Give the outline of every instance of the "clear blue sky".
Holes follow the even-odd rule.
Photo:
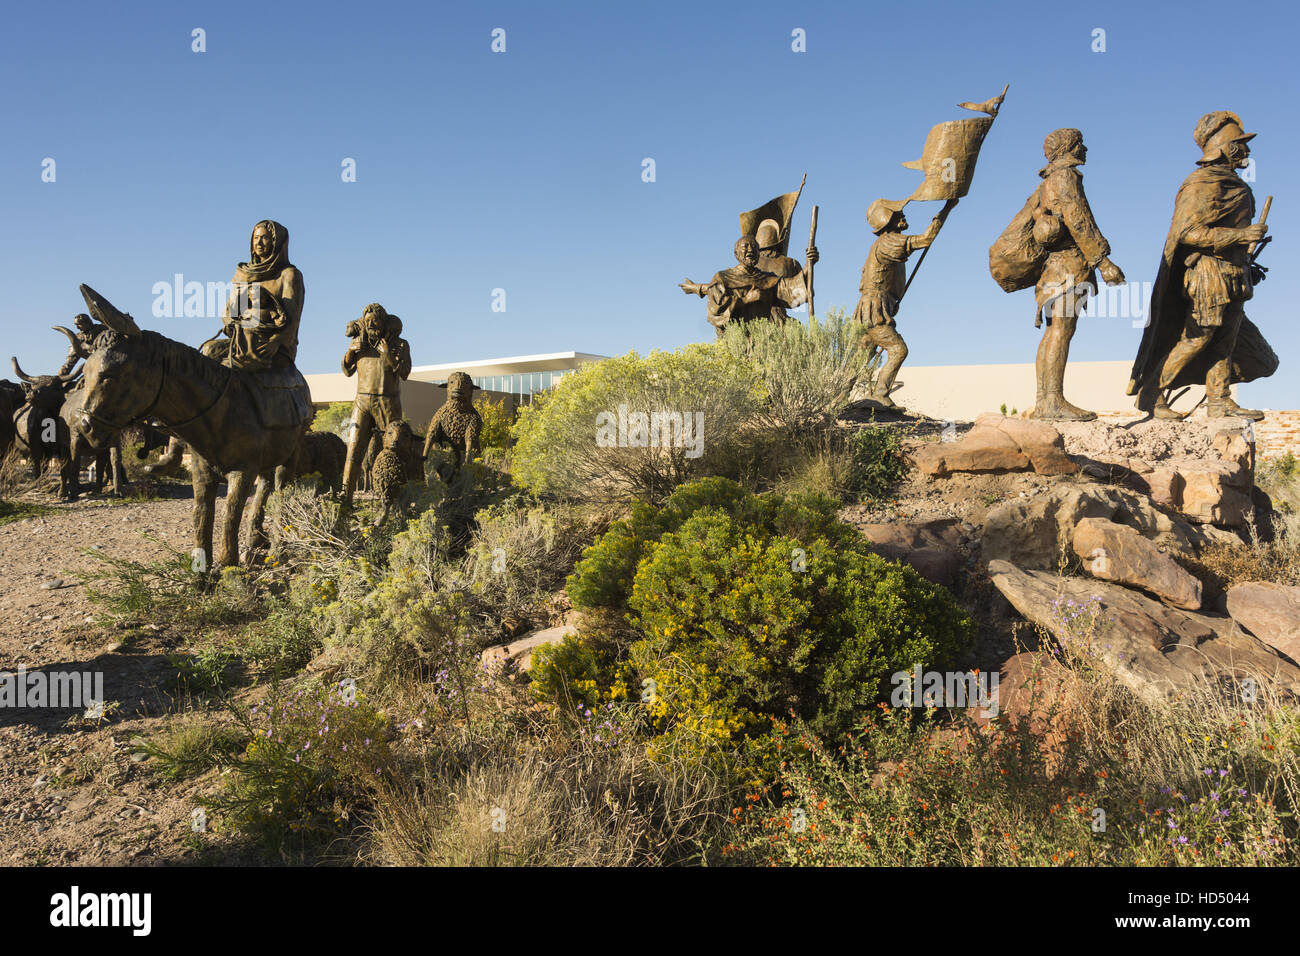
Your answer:
[[[570,349],[613,354],[712,339],[702,302],[676,288],[683,276],[701,281],[730,264],[738,214],[809,178],[792,230],[801,256],[812,203],[820,205],[817,305],[852,307],[869,238],[863,212],[875,197],[905,198],[920,178],[898,164],[917,157],[931,124],[968,115],[954,106],[1012,88],[982,153],[972,192],[952,215],[899,316],[915,364],[1033,361],[1032,292],[1005,295],[987,274],[987,248],[1036,185],[1044,134],[1061,125],[1082,128],[1090,150],[1084,183],[1095,213],[1130,281],[1153,280],[1177,187],[1199,156],[1190,132],[1202,112],[1233,108],[1255,132],[1256,197],[1277,193],[1270,219],[1277,236],[1261,260],[1274,268],[1247,309],[1283,358],[1278,375],[1242,390],[1243,401],[1266,407],[1300,408],[1295,253],[1300,236],[1295,7],[1257,0],[1248,4],[1200,3],[496,3],[162,3],[9,5],[0,39],[0,263],[3,358],[16,353],[29,373],[53,371],[67,344],[47,328],[83,309],[76,286],[85,281],[150,327],[195,345],[215,332],[215,320],[151,317],[152,286],[181,272],[189,282],[228,281],[257,219],[275,218],[291,230],[291,256],[307,281],[298,365],[306,372],[335,370],[346,343],[342,327],[375,300],[404,318],[416,365]],[[1126,318],[1085,321],[1071,356],[1081,360],[1132,359],[1141,333]],[[206,29],[207,53],[190,52],[193,28]],[[938,203],[908,208],[918,230]],[[507,52],[491,53],[491,30],[505,28]],[[341,162],[356,159],[357,183],[341,182]],[[506,289],[507,312],[491,312],[493,288]],[[791,52],[793,29],[806,30],[807,53]],[[1106,29],[1106,53],[1092,53],[1092,30]],[[656,160],[657,182],[642,182],[643,158]],[[45,157],[57,161],[55,183],[40,179]]]

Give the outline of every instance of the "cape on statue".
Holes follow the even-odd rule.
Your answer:
[[[84,367],[84,396],[80,426],[92,443],[132,422],[149,418],[162,422],[168,432],[185,441],[193,455],[195,570],[204,571],[211,567],[216,488],[223,474],[228,484],[218,565],[233,565],[239,562],[238,535],[251,481],[256,480],[248,543],[250,553],[268,544],[262,527],[266,500],[273,487],[279,489],[288,477],[287,465],[314,416],[308,386],[296,367],[259,372],[232,369],[186,345],[140,329],[130,315],[121,312],[84,284],[80,289],[92,316],[111,330],[100,335]]]

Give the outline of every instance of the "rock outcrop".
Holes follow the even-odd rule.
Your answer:
[[[928,521],[907,523],[883,523],[856,525],[857,529],[871,544],[871,550],[889,560],[907,563],[928,580],[946,586],[952,585],[963,561],[959,552],[965,538],[958,519],[945,518]]]
[[[924,473],[933,476],[943,476],[956,472],[988,472],[1032,470],[1041,475],[1073,474],[1078,468],[1065,453],[1063,440],[1059,432],[1048,423],[996,415],[982,415],[962,438],[956,441],[942,441],[924,446],[912,453],[913,464]]]
[[[534,631],[508,643],[490,647],[481,652],[481,660],[484,666],[499,668],[510,666],[522,673],[530,669],[533,652],[539,647],[547,644],[560,643],[568,636],[576,632],[576,628],[572,623],[550,628]]]
[[[1300,667],[1260,640],[1239,630],[1231,619],[1175,609],[1119,585],[1078,577],[1064,577],[1038,570],[1022,570],[1007,561],[995,560],[988,565],[991,581],[1023,617],[1051,632],[1062,644],[1107,665],[1124,684],[1143,697],[1154,700],[1170,697],[1201,680],[1224,682],[1225,689],[1271,686],[1290,696],[1300,695]]]
[[[1058,568],[1062,554],[1072,547],[1076,526],[1085,519],[1098,518],[1132,527],[1159,548],[1169,552],[1189,555],[1207,541],[1206,533],[1155,508],[1148,499],[1134,492],[1103,485],[1064,483],[1048,492],[1026,499],[1013,499],[990,510],[986,516],[983,534],[983,555],[986,560],[1007,560],[1023,568],[1046,570]]]

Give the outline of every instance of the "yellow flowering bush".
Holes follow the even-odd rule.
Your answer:
[[[912,568],[872,555],[854,529],[837,521],[828,500],[750,494],[718,478],[681,488],[661,509],[643,508],[593,545],[569,582],[576,606],[620,608],[636,635],[622,650],[595,630],[582,631],[564,644],[534,656],[533,691],[544,700],[559,702],[558,689],[567,688],[588,703],[621,699],[642,702],[652,737],[650,750],[730,763],[755,780],[775,767],[773,721],[794,714],[827,740],[846,732],[881,695],[895,671],[950,666],[973,644],[975,625],[945,590],[924,580]]]

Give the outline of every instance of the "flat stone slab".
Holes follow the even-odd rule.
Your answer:
[[[1031,470],[1042,475],[1073,474],[1078,466],[1065,454],[1063,438],[1049,423],[987,414],[979,416],[974,425],[960,440],[952,442],[943,441],[923,446],[912,453],[913,462],[923,473],[938,477],[958,472],[990,472]]]
[[[992,582],[1022,616],[1052,633],[1062,644],[1102,662],[1129,688],[1146,699],[1167,699],[1204,680],[1221,682],[1240,692],[1249,678],[1258,689],[1270,685],[1292,698],[1300,696],[1300,668],[1265,643],[1239,629],[1230,618],[1174,609],[1121,585],[1033,570],[1022,570],[1007,561],[990,561],[988,569]]]
[[[534,631],[508,643],[490,647],[481,652],[481,661],[485,666],[501,668],[510,665],[522,673],[530,669],[533,652],[539,647],[547,644],[560,643],[568,636],[576,633],[576,626],[569,624],[550,628]]]
[[[1300,588],[1265,582],[1248,582],[1231,587],[1227,593],[1227,611],[1238,625],[1296,662],[1300,662]]]

